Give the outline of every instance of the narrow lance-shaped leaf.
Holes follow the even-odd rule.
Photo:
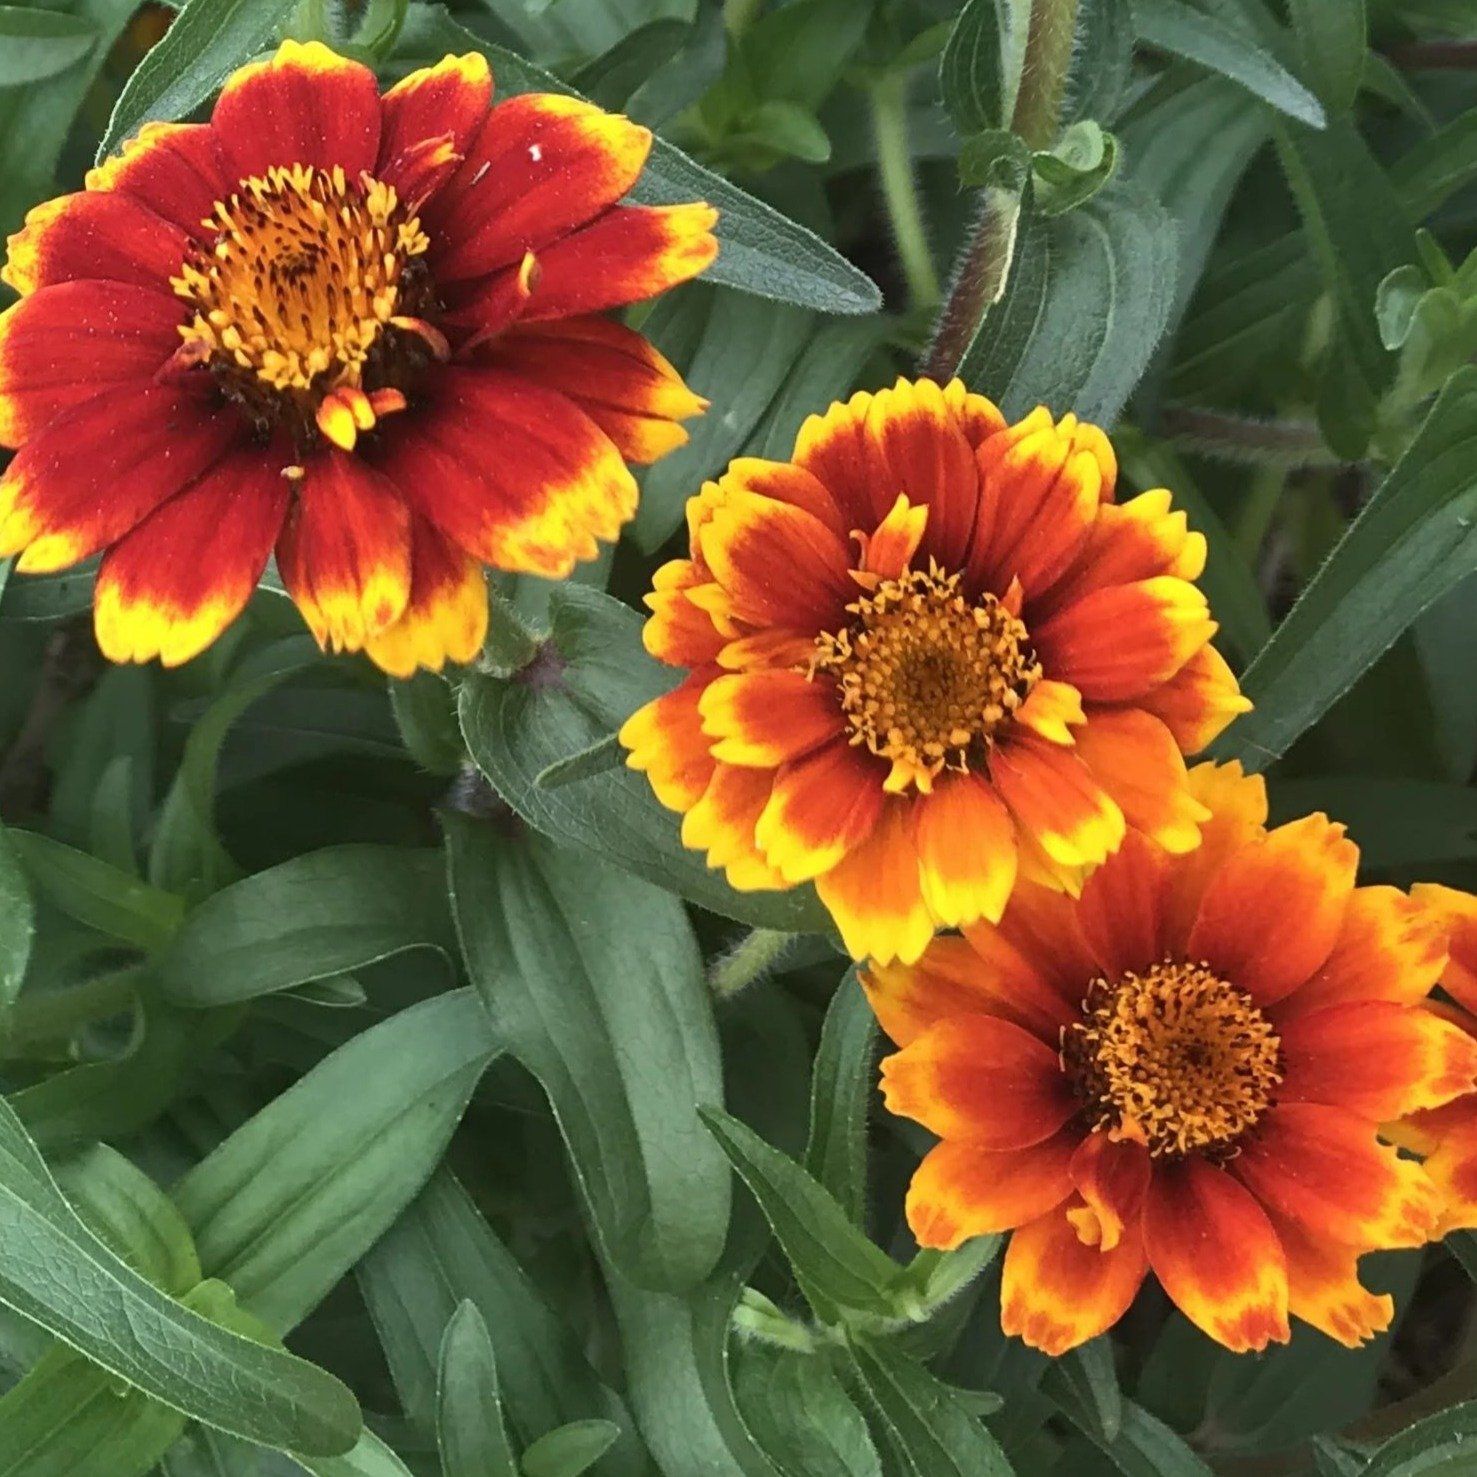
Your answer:
[[[1477,387],[1477,370],[1455,375],[1437,399],[1410,447],[1356,519],[1243,678],[1243,687],[1256,706],[1229,729],[1216,752],[1259,770],[1277,758],[1333,705],[1424,609],[1477,568]]]
[[[85,57],[97,40],[98,28],[85,17],[42,9],[5,5],[0,7],[0,88],[31,84],[60,73]]]
[[[861,1226],[866,1194],[866,1108],[875,1080],[876,1022],[853,972],[849,970],[833,997],[824,1021],[812,1073],[809,1135],[804,1160],[805,1169],[834,1196],[854,1225]]]
[[[301,1360],[225,1330],[181,1306],[131,1269],[87,1228],[63,1196],[11,1108],[0,1101],[0,1300],[36,1321],[115,1376],[174,1409],[223,1430],[278,1447],[332,1456],[350,1448],[357,1437],[361,1421],[353,1397],[336,1379]]]
[[[485,1323],[473,1302],[463,1301],[447,1325],[438,1360],[437,1434],[443,1477],[519,1477],[519,1467],[504,1424],[494,1351]]]

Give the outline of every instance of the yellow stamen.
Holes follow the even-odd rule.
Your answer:
[[[1041,675],[1024,623],[989,592],[972,602],[960,590],[960,576],[931,565],[929,572],[913,571],[878,584],[871,593],[846,608],[857,618],[847,629],[818,637],[810,674],[828,673],[834,678],[851,732],[851,742],[893,762],[885,787],[899,791],[911,783],[926,793],[944,768],[963,771],[981,763],[997,732],[1013,715]]]
[[[1195,1152],[1219,1160],[1234,1156],[1237,1142],[1272,1105],[1283,1076],[1280,1039],[1268,1019],[1246,993],[1216,976],[1206,964],[1165,961],[1140,974],[1129,972],[1114,981],[1094,980],[1082,1005],[1082,1019],[1063,1029],[1062,1061],[1096,1129],[1145,1145],[1154,1157],[1181,1157]]]
[[[359,389],[386,327],[403,315],[407,271],[430,245],[417,220],[404,214],[394,188],[367,175],[350,182],[340,166],[326,170],[295,163],[244,180],[229,199],[217,202],[207,224],[216,234],[211,249],[196,248],[171,283],[176,293],[196,310],[181,330],[188,353],[255,380],[270,391],[296,392],[345,386]]]

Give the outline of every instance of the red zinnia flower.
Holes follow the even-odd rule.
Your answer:
[[[1422,1245],[1437,1227],[1441,1195],[1425,1169],[1379,1141],[1380,1124],[1468,1093],[1477,1079],[1477,1042],[1423,1006],[1446,961],[1446,932],[1425,907],[1391,887],[1354,887],[1358,853],[1341,828],[1318,814],[1267,831],[1265,787],[1232,765],[1192,770],[1192,790],[1211,812],[1200,849],[1177,857],[1137,833],[1086,882],[1079,900],[1023,882],[999,922],[935,941],[916,966],[872,966],[863,981],[883,1028],[902,1049],[881,1065],[887,1106],[940,1135],[915,1174],[907,1199],[908,1221],[921,1245],[950,1248],[977,1234],[1013,1230],[1002,1273],[1002,1327],[1054,1356],[1106,1330],[1124,1313],[1150,1269],[1184,1313],[1214,1339],[1239,1352],[1289,1338],[1289,1313],[1351,1346],[1388,1326],[1392,1304],[1360,1286],[1355,1261],[1366,1250]]]
[[[1204,811],[1188,792],[1183,755],[1199,750],[1248,704],[1209,639],[1216,629],[1196,584],[1207,550],[1162,488],[1115,503],[1115,455],[1100,429],[1041,408],[1011,427],[986,398],[924,380],[839,403],[802,426],[791,463],[740,459],[689,503],[690,555],[658,570],[644,641],[655,657],[691,672],[677,689],[634,714],[620,735],[663,803],[684,813],[682,836],[740,889],[781,888],[813,879],[854,957],[917,959],[936,927],[998,919],[1020,871],[1072,890],[1136,827],[1176,852],[1195,847]]]
[[[88,177],[86,190],[36,207],[12,242],[4,279],[25,296],[0,319],[0,443],[21,448],[0,484],[0,556],[18,553],[21,571],[53,571],[104,551],[94,602],[98,641],[110,659],[185,661],[212,642],[245,605],[275,545],[282,580],[323,646],[366,652],[392,674],[472,658],[488,618],[482,564],[559,578],[617,534],[638,499],[626,459],[650,462],[686,439],[676,422],[703,407],[644,338],[597,314],[692,278],[714,259],[713,211],[701,203],[645,209],[617,204],[638,178],[652,140],[647,129],[567,96],[523,95],[489,108],[493,82],[481,56],[449,57],[380,94],[373,72],[318,45],[290,42],[228,79],[208,124],[154,124]]]

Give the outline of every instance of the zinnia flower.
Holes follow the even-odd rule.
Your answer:
[[[1426,1157],[1424,1166],[1443,1196],[1443,1208],[1438,1230],[1443,1235],[1450,1230],[1477,1228],[1477,1094],[1468,1095],[1438,1107],[1416,1112],[1392,1129],[1392,1137]],[[1427,908],[1446,934],[1450,956],[1439,984],[1449,999],[1428,1001],[1428,1008],[1472,1036],[1477,1036],[1477,897],[1437,884],[1420,884],[1411,889],[1413,897]]]
[[[324,647],[365,651],[392,674],[474,656],[488,620],[482,564],[559,578],[617,534],[638,500],[626,459],[649,462],[686,439],[676,422],[703,407],[649,343],[599,313],[690,279],[714,259],[713,212],[702,203],[645,209],[617,204],[638,178],[652,140],[647,129],[567,96],[521,95],[489,109],[493,81],[481,56],[449,57],[380,94],[373,72],[318,45],[284,42],[273,59],[244,66],[227,81],[208,124],[154,124],[88,177],[86,190],[37,207],[11,241],[5,280],[25,296],[0,319],[0,442],[21,448],[0,483],[0,556],[18,553],[21,571],[55,571],[103,551],[94,602],[98,642],[111,659],[183,662],[210,644],[244,607],[275,545],[282,581]]]
[[[1020,871],[1072,890],[1137,827],[1176,853],[1195,847],[1204,810],[1188,792],[1182,755],[1200,749],[1247,705],[1209,639],[1216,628],[1193,581],[1204,567],[1205,543],[1159,489],[1116,504],[1114,453],[1100,429],[1039,409],[1011,427],[986,398],[925,380],[855,397],[804,423],[790,464],[741,458],[689,503],[690,555],[657,571],[644,640],[655,657],[691,671],[681,686],[633,715],[620,736],[666,806],[684,813],[682,837],[741,889],[782,888],[813,879],[854,957],[917,959],[937,926],[998,919]]]
[[[950,1249],[973,1235],[1014,1230],[1003,1266],[1002,1327],[1055,1356],[1107,1330],[1128,1307],[1149,1270],[1193,1323],[1233,1351],[1258,1350],[1289,1337],[1289,1313],[1351,1346],[1388,1327],[1393,1306],[1358,1283],[1356,1259],[1370,1249],[1420,1246],[1437,1226],[1441,1195],[1425,1169],[1379,1140],[1379,1124],[1448,1101],[1477,1082],[1477,1042],[1422,1005],[1445,964],[1445,931],[1424,906],[1391,887],[1354,887],[1358,848],[1322,814],[1266,830],[1265,786],[1234,766],[1192,770],[1192,791],[1211,813],[1198,851],[1177,857],[1137,833],[1085,883],[1079,900],[1023,882],[1000,921],[937,940],[916,966],[872,966],[863,981],[883,1028],[902,1049],[881,1064],[886,1105],[941,1137],[919,1166],[906,1199],[907,1220],[921,1245]]]

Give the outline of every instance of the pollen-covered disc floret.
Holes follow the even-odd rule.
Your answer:
[[[172,287],[195,311],[181,330],[187,357],[208,363],[227,394],[268,425],[297,411],[306,428],[325,394],[345,386],[357,390],[403,389],[409,367],[395,348],[407,333],[393,321],[412,322],[432,291],[420,261],[430,243],[417,218],[408,214],[393,187],[366,174],[351,181],[339,165],[327,170],[294,163],[246,179],[228,199],[217,201],[208,222],[214,240],[194,245]],[[408,338],[422,356],[426,341],[411,332]]]
[[[1023,622],[989,591],[971,601],[961,590],[961,578],[934,565],[882,582],[873,593],[847,606],[855,622],[838,632],[819,635],[810,670],[834,676],[852,742],[893,763],[891,789],[913,783],[925,793],[944,768],[962,772],[982,763],[995,733],[1019,707],[1041,674]]]
[[[1215,1159],[1226,1157],[1272,1105],[1283,1076],[1279,1035],[1247,993],[1218,977],[1206,964],[1163,961],[1140,973],[1129,972],[1114,981],[1098,978],[1090,984],[1082,1006],[1083,1018],[1063,1029],[1062,1061],[1094,1127],[1146,1146],[1152,1157],[1181,1157],[1194,1152]]]

